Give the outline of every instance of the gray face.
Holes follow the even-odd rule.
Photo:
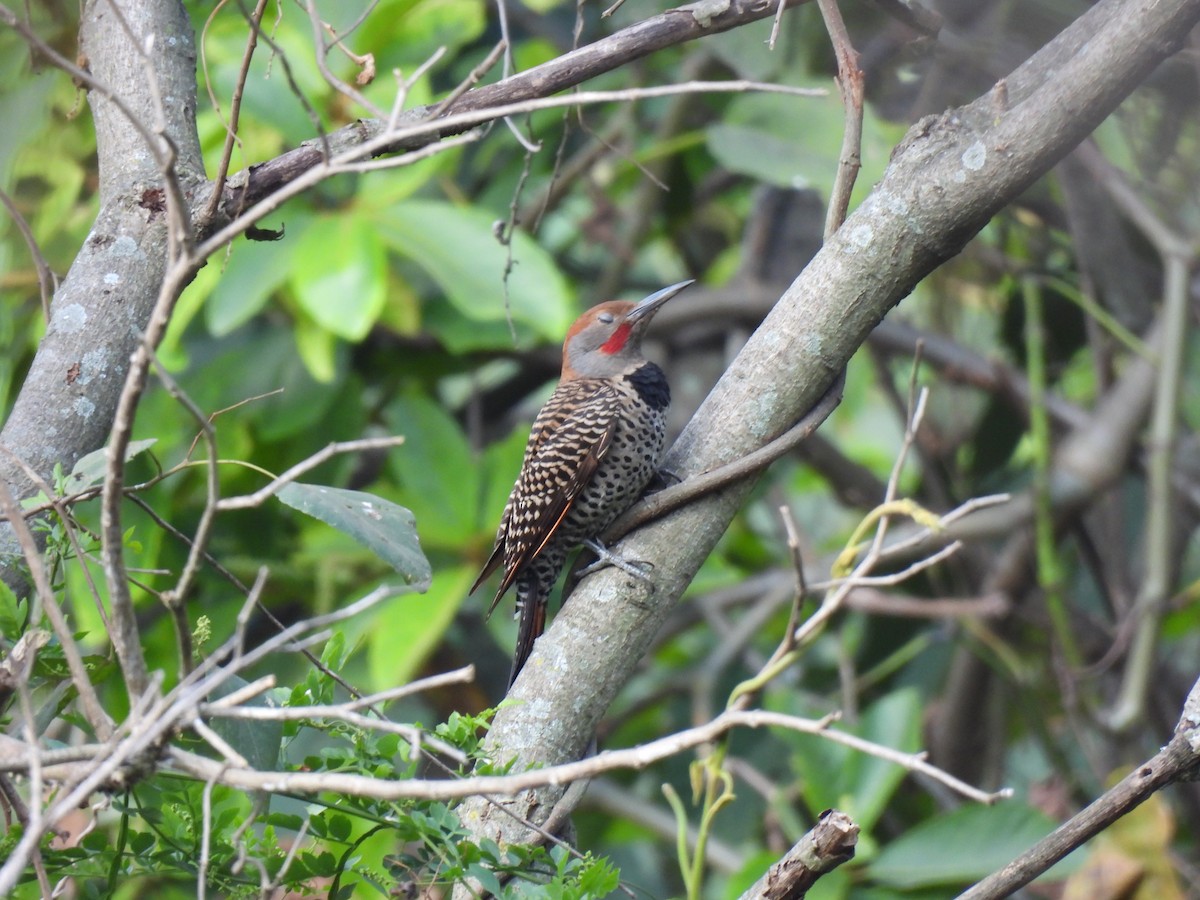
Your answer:
[[[644,361],[641,351],[642,335],[650,321],[663,304],[693,282],[689,280],[675,284],[654,293],[637,304],[624,301],[611,301],[595,307],[586,313],[573,325],[566,342],[564,357],[564,378],[581,377],[606,378],[633,371]]]
[[[587,377],[612,377],[629,369],[631,362],[639,362],[641,358],[640,346],[642,329],[645,323],[641,322],[631,325],[625,322],[626,310],[603,308],[595,310],[592,320],[569,340],[567,351],[567,361],[576,374]],[[628,336],[620,347],[605,347],[622,328],[630,329]]]

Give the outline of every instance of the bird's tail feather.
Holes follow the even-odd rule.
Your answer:
[[[531,653],[535,642],[544,632],[548,599],[535,591],[526,592],[523,586],[519,586],[517,603],[518,633],[509,683],[511,687]]]

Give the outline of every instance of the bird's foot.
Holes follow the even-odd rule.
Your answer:
[[[597,560],[580,571],[580,576],[585,576],[608,566],[612,566],[650,585],[651,589],[654,587],[649,577],[649,571],[654,568],[654,564],[647,561],[629,560],[610,551],[599,542],[591,539],[582,542],[585,547],[597,556]]]
[[[642,498],[676,484],[681,483],[682,479],[677,473],[667,469],[659,469],[653,475],[642,493]]]

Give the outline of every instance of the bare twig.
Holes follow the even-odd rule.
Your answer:
[[[508,44],[500,40],[489,52],[481,62],[475,66],[465,79],[433,108],[431,116],[435,118],[442,116],[451,110],[458,99],[479,82],[488,71],[503,57],[507,59]],[[395,127],[395,119],[391,124]]]
[[[1182,544],[1177,535],[1178,522],[1174,512],[1178,501],[1173,483],[1183,384],[1183,371],[1189,324],[1189,272],[1192,259],[1167,252],[1164,256],[1165,275],[1163,317],[1165,328],[1150,425],[1145,547],[1146,565],[1136,603],[1136,631],[1132,639],[1120,694],[1109,717],[1109,724],[1118,731],[1131,727],[1140,719],[1153,679],[1156,647],[1163,614],[1173,589],[1174,558]]]
[[[202,794],[201,839],[201,848],[197,876],[197,900],[205,900],[207,884],[207,871],[210,859],[212,819],[212,794],[217,783],[216,778],[211,778],[205,784]]]
[[[100,702],[71,630],[55,598],[43,558],[32,533],[6,483],[0,478],[0,507],[12,528],[23,553],[35,586],[34,601],[31,605],[30,621],[36,629],[43,613],[50,620],[51,626],[59,640],[75,687],[79,695],[84,714],[97,736],[104,741],[112,734],[112,724]]]
[[[243,496],[223,499],[218,502],[215,508],[219,511],[254,508],[260,505],[288,484],[292,483],[303,474],[319,466],[334,456],[342,454],[369,450],[394,448],[405,442],[402,436],[370,438],[331,443],[281,474],[264,487],[252,494]]]
[[[385,119],[385,114],[358,90],[333,74],[328,65],[328,52],[330,45],[325,42],[322,32],[329,27],[323,23],[317,10],[314,0],[305,0],[304,5],[310,19],[315,50],[315,60],[322,76],[333,89],[342,94],[364,109],[368,110],[374,118]],[[339,45],[340,41],[335,37],[334,43]]]
[[[419,729],[409,725],[357,713],[348,708],[351,704],[332,704],[297,707],[229,706],[217,707],[211,704],[200,704],[199,713],[212,717],[260,721],[303,721],[321,719],[334,720],[367,729],[372,729],[401,736],[415,747],[429,747],[459,763],[465,763],[468,759],[462,752],[440,740],[425,734]],[[248,766],[243,760],[242,767]]]
[[[39,247],[31,229],[8,193],[0,188],[0,201],[12,217],[29,251],[31,259],[37,273],[39,288],[44,319],[48,323],[50,319],[50,300],[58,285],[57,275],[51,270]]]
[[[859,65],[859,57],[852,45],[836,0],[818,0],[818,5],[835,51],[838,71],[837,81],[844,109],[845,121],[837,174],[835,178],[827,210],[825,233],[826,240],[840,227],[847,214],[851,195],[861,164],[861,144],[863,109],[865,93],[865,77]]]
[[[433,136],[460,132],[501,117],[580,104],[618,103],[691,92],[743,93],[749,91],[760,91],[801,96],[823,96],[825,91],[789,87],[750,81],[726,81],[722,82],[694,82],[670,86],[610,91],[588,91],[561,97],[546,97],[451,113],[439,119],[421,121],[390,130],[377,130],[374,136],[308,168],[251,206],[234,222],[220,229],[196,248],[196,258],[206,258],[291,198],[305,192],[325,179],[341,172],[362,170],[351,167],[366,165],[359,162],[381,152],[403,148],[407,142],[419,143]],[[395,159],[377,160],[377,168],[396,167],[409,164],[415,156],[411,152]]]
[[[250,31],[231,99],[229,121],[225,123],[226,138],[209,202],[198,221],[202,224],[212,221],[217,212],[224,189],[235,144],[239,142],[238,131],[241,103],[249,70],[257,44],[262,19],[268,0],[258,0],[249,20]],[[210,96],[219,117],[220,111],[210,85]],[[205,74],[207,83],[207,61],[205,61]],[[211,15],[216,15],[216,8]]]
[[[829,727],[831,719],[815,720],[758,710],[727,710],[710,722],[634,748],[606,751],[584,760],[511,775],[470,777],[455,781],[414,779],[394,781],[340,773],[263,772],[246,769],[229,769],[219,774],[220,783],[240,789],[303,793],[327,791],[348,795],[386,800],[413,799],[450,799],[478,795],[511,796],[532,788],[552,784],[566,784],[617,769],[642,769],[660,760],[711,741],[735,727],[777,727],[818,736],[886,760],[939,781],[966,798],[989,804],[1011,795],[1008,791],[990,793],[978,790],[929,764],[921,754],[905,754]],[[207,779],[224,764],[174,747],[167,752],[170,764],[179,771]]]

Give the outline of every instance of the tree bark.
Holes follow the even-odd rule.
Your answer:
[[[165,271],[167,235],[163,175],[143,137],[117,103],[93,89],[88,94],[95,124],[100,172],[99,213],[88,236],[53,299],[49,324],[11,413],[0,434],[0,475],[18,498],[31,492],[31,483],[17,459],[48,481],[56,463],[68,471],[79,457],[105,444],[131,355],[149,318]],[[80,44],[86,68],[147,129],[159,128],[175,147],[177,178],[186,192],[205,182],[196,122],[196,52],[191,21],[179,0],[148,0],[120,5],[124,21],[108,0],[88,0],[81,15]],[[0,566],[8,583],[12,561],[21,555],[7,526],[0,534]],[[161,110],[155,99],[155,81],[162,100]]]

